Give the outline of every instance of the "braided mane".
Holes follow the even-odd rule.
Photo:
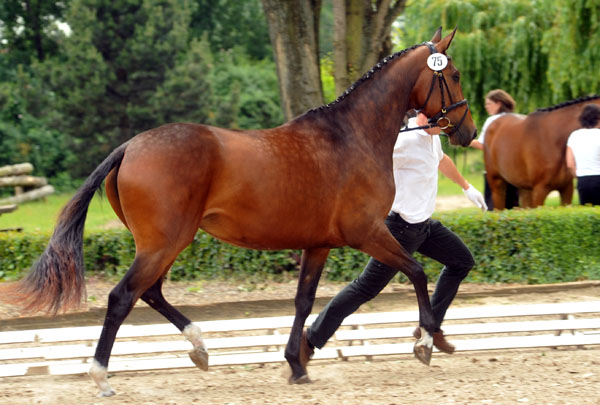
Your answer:
[[[541,108],[534,111],[534,113],[543,112],[549,112],[576,104],[593,100],[600,99],[600,95],[591,95],[589,96],[584,96],[552,106],[551,107]]]
[[[330,108],[334,106],[342,101],[359,86],[366,81],[372,77],[375,73],[383,68],[390,62],[402,56],[406,53],[424,44],[418,44],[411,47],[395,53],[391,55],[387,56],[380,61],[371,69],[363,75],[363,76],[350,86],[349,86],[347,90],[335,100],[325,105],[311,109],[307,113],[312,113],[325,110]]]

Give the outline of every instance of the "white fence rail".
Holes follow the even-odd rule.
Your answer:
[[[600,345],[600,301],[587,302],[477,307],[452,309],[447,312],[444,330],[459,351],[492,350],[545,347]],[[102,327],[94,326],[0,332],[0,378],[39,374],[65,375],[87,373]],[[209,366],[285,362],[283,352],[293,320],[292,316],[197,322],[203,332],[210,356]],[[366,313],[350,315],[325,348],[315,352],[314,359],[345,359],[355,356],[377,356],[411,354],[414,341],[412,334],[418,319],[418,311]],[[119,331],[109,366],[109,372],[195,367],[187,354],[191,346],[171,323],[150,325],[123,325]],[[307,325],[314,321],[315,315],[310,315]]]

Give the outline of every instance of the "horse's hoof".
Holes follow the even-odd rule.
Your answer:
[[[108,390],[104,391],[100,391],[97,395],[97,397],[101,398],[104,397],[108,397],[113,396],[117,393],[114,390],[109,388]]]
[[[288,379],[289,384],[307,384],[312,383],[312,380],[307,376],[309,375],[305,374],[297,378],[291,377]]]
[[[421,345],[417,344],[415,344],[413,351],[416,358],[424,364],[428,366],[430,365],[432,354],[432,348],[422,344]]]
[[[197,347],[189,352],[189,355],[194,364],[203,371],[207,371],[209,366],[209,357],[206,348],[202,347]]]

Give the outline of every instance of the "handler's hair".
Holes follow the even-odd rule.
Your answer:
[[[583,109],[579,116],[579,120],[583,128],[593,128],[597,125],[600,120],[600,107],[595,104],[587,104]]]
[[[515,108],[516,103],[512,97],[505,91],[501,89],[495,89],[488,92],[484,98],[489,99],[494,102],[500,102],[501,104],[499,112],[506,113],[513,112]]]

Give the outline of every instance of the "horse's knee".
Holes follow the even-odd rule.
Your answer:
[[[414,285],[419,285],[427,283],[427,277],[422,266],[415,260],[414,262],[410,263],[406,271],[402,271],[409,279]]]

